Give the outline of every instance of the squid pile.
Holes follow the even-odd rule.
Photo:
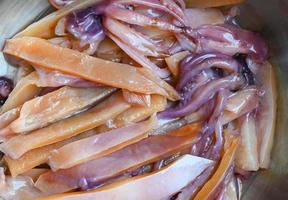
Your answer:
[[[0,76],[0,149],[1,153],[0,180],[0,198],[7,200],[86,200],[90,199],[141,200],[180,200],[197,199],[240,200],[242,193],[242,184],[256,171],[269,168],[275,126],[277,93],[273,67],[269,62],[268,46],[260,34],[241,28],[236,18],[240,13],[237,6],[242,0],[193,1],[175,0],[49,0],[56,11],[30,25],[6,41],[3,51],[8,61],[14,64],[19,74],[12,80]]]

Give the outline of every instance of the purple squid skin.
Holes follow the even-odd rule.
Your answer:
[[[198,49],[202,52],[209,52],[213,51],[218,52],[232,56],[238,53],[244,54],[248,54],[254,60],[259,63],[263,63],[268,57],[268,48],[266,44],[259,34],[236,27],[229,25],[225,24],[221,25],[204,25],[191,32],[198,42]]]
[[[227,98],[230,92],[224,89],[223,89],[218,92],[218,93],[216,106],[212,115],[209,120],[209,124],[213,124],[214,128],[215,136],[215,143],[212,149],[211,155],[208,155],[210,159],[217,160],[219,160],[221,156],[221,150],[223,146],[224,141],[223,140],[222,132],[223,126],[220,121],[219,118],[219,117],[222,113],[227,103]]]
[[[213,111],[206,127],[207,127],[202,134],[199,134],[198,142],[193,145],[194,148],[192,152],[193,155],[202,156],[213,160],[217,162],[219,161],[220,157],[221,150],[223,146],[222,127],[218,120],[218,118],[221,114],[225,106],[227,97],[229,91],[221,89],[218,93],[216,100],[216,105]],[[198,189],[206,182],[211,175],[215,169],[216,164],[208,168],[199,176],[192,182],[181,190],[176,199],[181,200],[193,198],[197,193]],[[212,146],[212,137],[214,132],[215,134],[215,142]]]
[[[192,53],[188,55],[181,61],[180,66],[180,76],[182,76],[186,74],[190,70],[191,66],[193,66],[197,65],[205,60],[210,58],[214,58],[216,57],[215,53],[202,53],[198,54]]]
[[[158,114],[159,118],[164,119],[183,117],[197,110],[201,106],[204,104],[216,94],[220,89],[224,89],[233,90],[241,86],[244,82],[243,77],[242,77],[238,75],[231,75],[226,77],[214,80],[203,86],[198,89],[195,92],[192,96],[190,102],[185,106],[180,107],[170,108]]]
[[[13,88],[13,84],[12,80],[9,79],[5,77],[0,77],[0,104],[3,104],[5,100],[9,95],[12,92]]]
[[[101,10],[97,7],[99,6],[94,6],[75,11],[70,14],[66,17],[67,21],[66,22],[66,27],[67,31],[82,42],[89,43],[98,41],[104,39],[105,35],[105,33],[101,20]]]
[[[206,69],[212,68],[218,68],[228,72],[237,73],[239,67],[238,64],[237,60],[236,60],[230,56],[224,55],[226,54],[216,53],[211,53],[203,54],[203,53],[191,59],[191,61],[181,66],[180,71],[180,72],[182,76],[180,80],[177,85],[177,88],[183,88],[191,79],[202,71]]]
[[[194,77],[189,80],[189,81],[184,87],[180,88],[181,87],[176,87],[176,89],[180,95],[181,99],[179,105],[182,106],[188,105],[186,104],[190,102],[192,96],[195,92],[199,88],[203,86],[212,80],[216,79],[217,77],[215,73],[210,69],[206,69]]]

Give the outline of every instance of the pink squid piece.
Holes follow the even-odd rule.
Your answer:
[[[232,56],[238,53],[247,54],[251,56],[254,61],[262,63],[267,59],[268,55],[268,49],[266,44],[258,34],[232,26],[226,25],[203,25],[190,33],[194,36],[198,42],[198,51],[210,52],[213,51],[220,52]]]
[[[158,28],[162,30],[174,32],[179,33],[183,32],[182,28],[165,21],[162,20],[156,17],[154,18],[150,16],[143,14],[139,12],[121,8],[114,5],[110,5],[112,6],[108,6],[105,10],[105,14],[110,17],[127,23],[130,24],[147,27],[146,26],[154,27]]]
[[[169,1],[169,6],[167,6],[163,5],[163,4],[156,0],[118,0],[117,3],[118,4],[119,4],[138,5],[143,6],[149,7],[154,9],[162,11],[169,14],[174,17],[180,22],[183,24],[185,24],[184,19],[184,12],[183,15],[175,12],[175,11],[170,9],[173,7]],[[174,2],[173,3],[174,5]]]
[[[144,67],[148,69],[156,74],[161,78],[167,78],[170,74],[170,73],[167,69],[163,68],[163,69],[158,67],[157,65],[152,62],[146,57],[142,55],[140,53],[133,49],[129,46],[125,44],[119,39],[111,34],[108,34],[108,35],[118,46],[134,60]]]
[[[156,45],[154,41],[142,34],[138,32],[126,25],[118,21],[108,17],[104,17],[104,25],[107,30],[112,34],[116,36],[122,40],[124,44],[131,46],[142,54],[146,56],[149,56],[158,57],[162,55],[163,50]]]

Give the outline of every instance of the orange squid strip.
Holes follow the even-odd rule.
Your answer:
[[[6,155],[3,157],[4,161],[7,165],[12,176],[12,177],[16,177],[17,175],[22,174],[29,171],[30,170],[35,167],[45,163],[48,161],[48,157],[51,155],[52,151],[53,151],[65,145],[66,144],[88,137],[96,133],[93,129],[89,131],[85,132],[68,139],[52,144],[32,150],[26,153],[18,159],[15,160]]]
[[[133,105],[145,106],[149,107],[151,104],[151,95],[137,93],[128,91],[128,90],[123,89],[122,91],[124,99],[129,103]]]
[[[88,80],[106,85],[129,90],[129,91],[147,94],[160,94],[172,100],[178,100],[179,96],[175,89],[165,82],[160,79],[155,77],[152,72],[149,74],[142,68],[136,68],[130,65],[117,63],[86,55],[86,54],[70,49],[54,45],[43,39],[32,37],[24,37],[20,38],[11,39],[7,41],[3,51],[8,54],[16,56],[36,65],[47,69],[60,71],[64,73],[72,75]]]
[[[22,105],[22,104],[38,95],[41,89],[39,85],[38,86],[39,80],[39,78],[37,72],[33,72],[26,76],[19,81],[15,87],[2,107],[1,106],[0,113],[2,114]]]
[[[27,135],[19,135],[10,139],[6,142],[0,144],[0,148],[2,152],[9,156],[13,159],[17,159],[30,150],[58,142],[76,135],[83,132],[94,128],[106,122],[107,120],[115,117],[129,108],[130,106],[123,98],[121,93],[116,93],[107,100],[101,103],[94,108],[88,111],[64,120],[55,123],[51,125],[41,129],[34,131]]]
[[[53,152],[49,160],[49,164],[53,171],[60,169],[66,169],[85,162],[102,157],[143,139],[144,138],[148,137],[149,132],[157,126],[157,119],[154,115],[149,119],[144,121],[106,132],[95,135],[66,145]]]
[[[96,132],[99,133],[103,132],[116,128],[122,127],[129,124],[138,122],[145,119],[153,114],[164,110],[167,104],[167,101],[165,97],[158,95],[152,95],[151,98],[151,106],[149,107],[137,106],[133,106],[124,112],[119,115],[114,119],[109,120],[104,124],[96,128]]]
[[[167,64],[168,68],[173,75],[174,77],[179,78],[179,71],[180,63],[186,56],[190,54],[189,51],[184,51],[180,52],[165,58],[165,60]]]
[[[11,122],[18,118],[20,113],[21,107],[17,107],[7,111],[0,115],[0,129],[2,129],[9,125]]]
[[[121,174],[126,171],[131,170],[149,163],[157,161],[181,151],[191,146],[195,141],[196,135],[200,132],[192,132],[188,131],[179,136],[174,136],[173,133],[164,135],[149,137],[98,159],[89,161],[68,169],[57,170],[56,172],[50,171],[40,176],[40,177],[36,183],[36,187],[47,194],[55,194],[70,191],[79,187],[79,180],[82,178],[93,178],[93,181],[98,182]],[[90,169],[92,170],[85,170]]]
[[[235,138],[232,142],[228,149],[225,152],[216,171],[212,177],[212,178],[207,181],[206,183],[198,193],[194,199],[195,200],[199,200],[208,199],[212,198],[214,194],[218,187],[223,181],[227,172],[233,163],[234,161],[235,154],[240,143],[240,139],[239,138]]]
[[[10,129],[16,133],[21,133],[35,130],[46,126],[50,124],[71,116],[78,112],[78,113],[83,110],[96,103],[116,90],[108,87],[82,88],[75,88],[66,86],[54,91],[49,93],[43,96],[35,98],[24,103],[21,109],[19,118],[14,121],[9,125]]]

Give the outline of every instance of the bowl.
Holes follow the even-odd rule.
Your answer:
[[[253,174],[251,178],[245,182],[243,192],[243,199],[246,200],[277,200],[288,199],[288,160],[287,156],[288,152],[288,125],[287,121],[288,117],[288,56],[288,0],[249,0],[240,6],[241,14],[238,19],[241,26],[247,29],[260,32],[269,44],[271,58],[271,62],[274,66],[277,78],[278,98],[277,107],[278,105],[277,122],[270,168],[267,170],[263,170]],[[0,49],[3,46],[5,39],[10,38],[16,33],[34,21],[35,21],[54,10],[49,4],[47,0],[28,0],[24,1],[8,0],[0,0]],[[4,56],[0,53],[0,75],[7,75],[11,77],[15,76],[15,70],[11,70],[8,63],[5,61]]]

